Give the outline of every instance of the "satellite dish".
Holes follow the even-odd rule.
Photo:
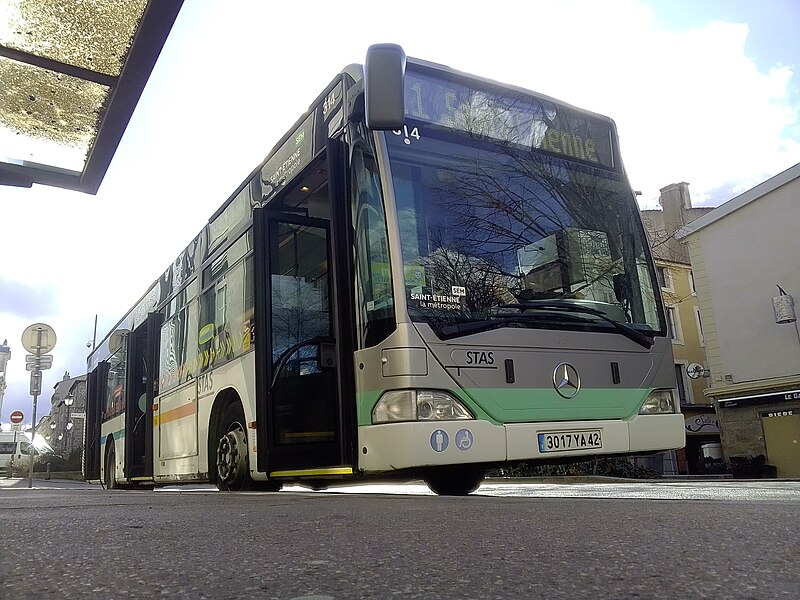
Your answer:
[[[701,364],[697,363],[691,363],[686,370],[688,377],[692,379],[697,379],[701,377],[706,376],[706,371],[705,367]]]

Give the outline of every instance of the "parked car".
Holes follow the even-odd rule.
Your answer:
[[[12,462],[16,465],[20,465],[22,460],[29,456],[31,446],[30,439],[24,434],[20,432],[0,432],[0,472],[7,475],[9,466]],[[37,454],[35,448],[33,454]]]

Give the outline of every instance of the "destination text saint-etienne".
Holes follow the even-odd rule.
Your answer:
[[[597,155],[597,149],[596,142],[591,138],[584,139],[567,131],[561,131],[553,128],[549,128],[543,138],[540,147],[541,149],[575,158],[592,162],[599,163],[600,161]]]

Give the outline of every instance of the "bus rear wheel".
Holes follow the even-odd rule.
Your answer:
[[[118,485],[116,481],[116,459],[113,444],[111,444],[106,454],[105,469],[105,485],[106,489],[111,490],[118,489]]]
[[[484,470],[473,466],[464,466],[458,465],[433,469],[426,474],[423,479],[430,490],[438,495],[449,496],[462,496],[467,495],[477,490],[484,478]]]
[[[222,491],[237,491],[252,489],[252,481],[249,474],[249,463],[244,414],[241,406],[237,403],[232,403],[225,408],[218,430],[216,452],[216,486]]]

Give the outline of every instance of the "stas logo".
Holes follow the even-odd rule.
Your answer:
[[[213,376],[211,372],[207,372],[199,375],[196,379],[197,390],[197,394],[200,395],[208,393],[213,391]]]
[[[487,368],[495,368],[495,351],[491,350],[453,350],[451,355],[454,365],[460,367],[471,367],[476,368],[480,367]]]
[[[491,351],[466,351],[465,356],[467,365],[494,365],[494,353]]]

